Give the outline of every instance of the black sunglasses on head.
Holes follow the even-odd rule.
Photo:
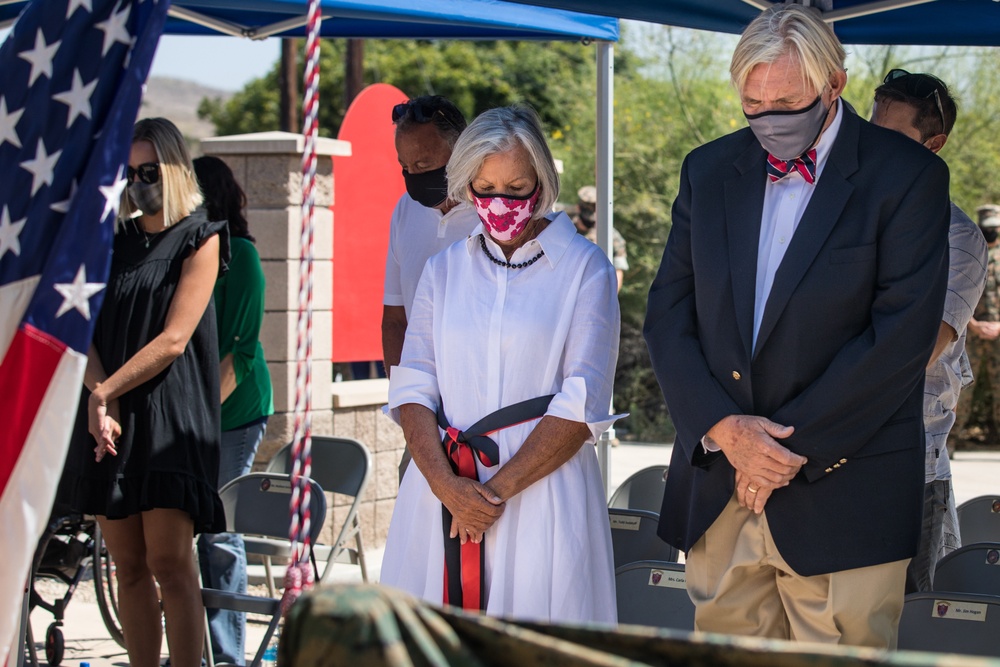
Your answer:
[[[393,123],[396,123],[409,114],[418,123],[422,124],[430,122],[434,119],[435,115],[439,114],[452,126],[458,128],[459,126],[455,119],[449,116],[444,109],[421,103],[410,101],[398,104],[393,107],[391,117]]]
[[[127,180],[129,184],[133,183],[137,176],[141,182],[151,185],[157,183],[160,179],[160,174],[159,163],[155,162],[150,162],[141,164],[137,167],[128,166],[126,172]]]
[[[934,79],[928,75],[910,72],[897,68],[889,71],[882,82],[899,89],[911,96],[926,99],[933,96],[935,100],[942,124],[942,133],[946,132],[946,123],[938,85]]]

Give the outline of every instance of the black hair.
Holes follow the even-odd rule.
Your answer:
[[[448,99],[439,95],[427,95],[414,98],[401,105],[397,105],[394,109],[394,118],[398,109],[405,107],[405,111],[394,120],[397,132],[406,130],[416,125],[431,122],[450,146],[454,145],[458,137],[467,126],[467,122],[461,111]]]
[[[876,89],[874,98],[877,103],[886,100],[901,102],[915,109],[916,115],[914,122],[915,128],[920,132],[922,142],[937,134],[950,135],[957,118],[957,104],[945,83],[935,76],[924,73],[906,73],[885,82]]]
[[[243,238],[255,243],[255,238],[250,234],[248,224],[243,212],[247,204],[246,195],[236,180],[230,167],[221,159],[213,156],[202,156],[193,161],[195,174],[204,196],[204,204],[210,221],[224,220],[228,222],[230,236]]]

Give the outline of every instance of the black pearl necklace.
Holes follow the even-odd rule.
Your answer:
[[[541,258],[544,254],[544,250],[542,250],[535,256],[531,259],[520,263],[511,263],[507,261],[503,261],[494,257],[487,247],[484,236],[480,234],[480,244],[483,251],[490,260],[499,266],[511,269],[518,269],[525,268],[533,264]]]

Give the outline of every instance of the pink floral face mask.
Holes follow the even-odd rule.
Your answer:
[[[534,189],[529,195],[523,196],[505,195],[482,195],[478,193],[470,186],[470,190],[478,215],[492,237],[498,241],[506,242],[511,240],[523,231],[527,223],[533,215],[540,193],[540,188],[537,182]]]

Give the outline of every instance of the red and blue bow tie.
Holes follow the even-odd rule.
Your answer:
[[[806,154],[791,160],[785,161],[768,154],[766,169],[771,182],[775,182],[794,172],[798,172],[808,184],[814,184],[816,171],[816,149],[811,149]]]

